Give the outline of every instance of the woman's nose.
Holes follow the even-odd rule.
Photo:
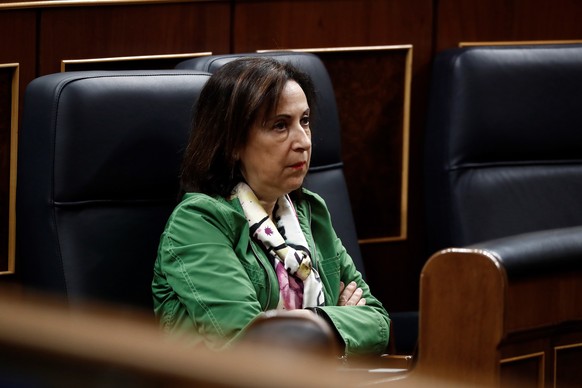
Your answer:
[[[311,136],[309,128],[305,128],[299,125],[295,132],[294,139],[294,145],[296,149],[303,150],[309,150],[311,147]]]

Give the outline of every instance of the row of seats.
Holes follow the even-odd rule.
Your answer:
[[[144,71],[92,71],[53,74],[35,79],[26,90],[22,128],[19,138],[17,206],[17,250],[19,279],[28,286],[65,295],[71,304],[97,299],[151,310],[150,281],[159,236],[176,200],[180,159],[188,137],[192,106],[209,75],[225,63],[243,55],[267,55],[292,62],[312,75],[319,94],[320,110],[316,116],[313,159],[306,186],[326,198],[338,233],[361,271],[365,273],[356,235],[341,159],[340,126],[331,82],[321,61],[314,54],[285,52],[262,54],[238,54],[195,58],[180,64],[176,70]],[[581,119],[577,108],[582,92],[582,46],[576,45],[558,46],[467,48],[443,52],[435,62],[426,135],[426,181],[428,253],[452,246],[463,246],[494,238],[544,229],[582,225]]]
[[[140,306],[151,310],[150,283],[158,239],[165,223],[177,200],[179,164],[189,135],[192,107],[211,72],[240,55],[201,58],[181,64],[182,70],[106,72],[94,71],[52,74],[35,80],[27,87],[23,123],[20,139],[18,182],[18,240],[19,274],[24,283],[41,289],[63,293],[73,302],[84,299],[97,299]],[[284,61],[292,62],[312,75],[321,101],[314,125],[319,128],[313,139],[314,154],[306,186],[325,197],[334,216],[334,226],[360,270],[364,272],[341,163],[339,121],[331,82],[321,61],[312,54],[283,53],[270,55]]]

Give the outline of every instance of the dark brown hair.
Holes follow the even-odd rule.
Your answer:
[[[300,71],[290,64],[278,61],[268,57],[245,57],[230,62],[221,67],[208,81],[204,87],[196,104],[189,142],[183,158],[181,177],[181,192],[200,192],[213,196],[228,197],[235,185],[243,180],[235,155],[236,151],[242,148],[246,143],[250,129],[257,118],[263,120],[258,114],[272,112],[276,107],[278,100],[287,81],[292,80],[298,83],[305,93],[308,103],[313,113],[315,102],[315,91],[311,80],[308,75]]]

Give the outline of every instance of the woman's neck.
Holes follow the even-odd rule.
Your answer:
[[[276,203],[276,199],[275,201],[265,201],[260,199],[259,201],[262,206],[266,212],[269,216],[270,219],[273,220],[273,211]]]

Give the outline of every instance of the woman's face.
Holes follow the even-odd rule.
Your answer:
[[[239,153],[239,157],[241,164],[241,171],[247,182],[261,201],[271,201],[300,187],[308,170],[311,154],[311,136],[309,119],[310,111],[305,94],[297,82],[290,80],[285,84],[273,114],[266,113],[264,120],[261,115],[251,127],[246,145]]]

